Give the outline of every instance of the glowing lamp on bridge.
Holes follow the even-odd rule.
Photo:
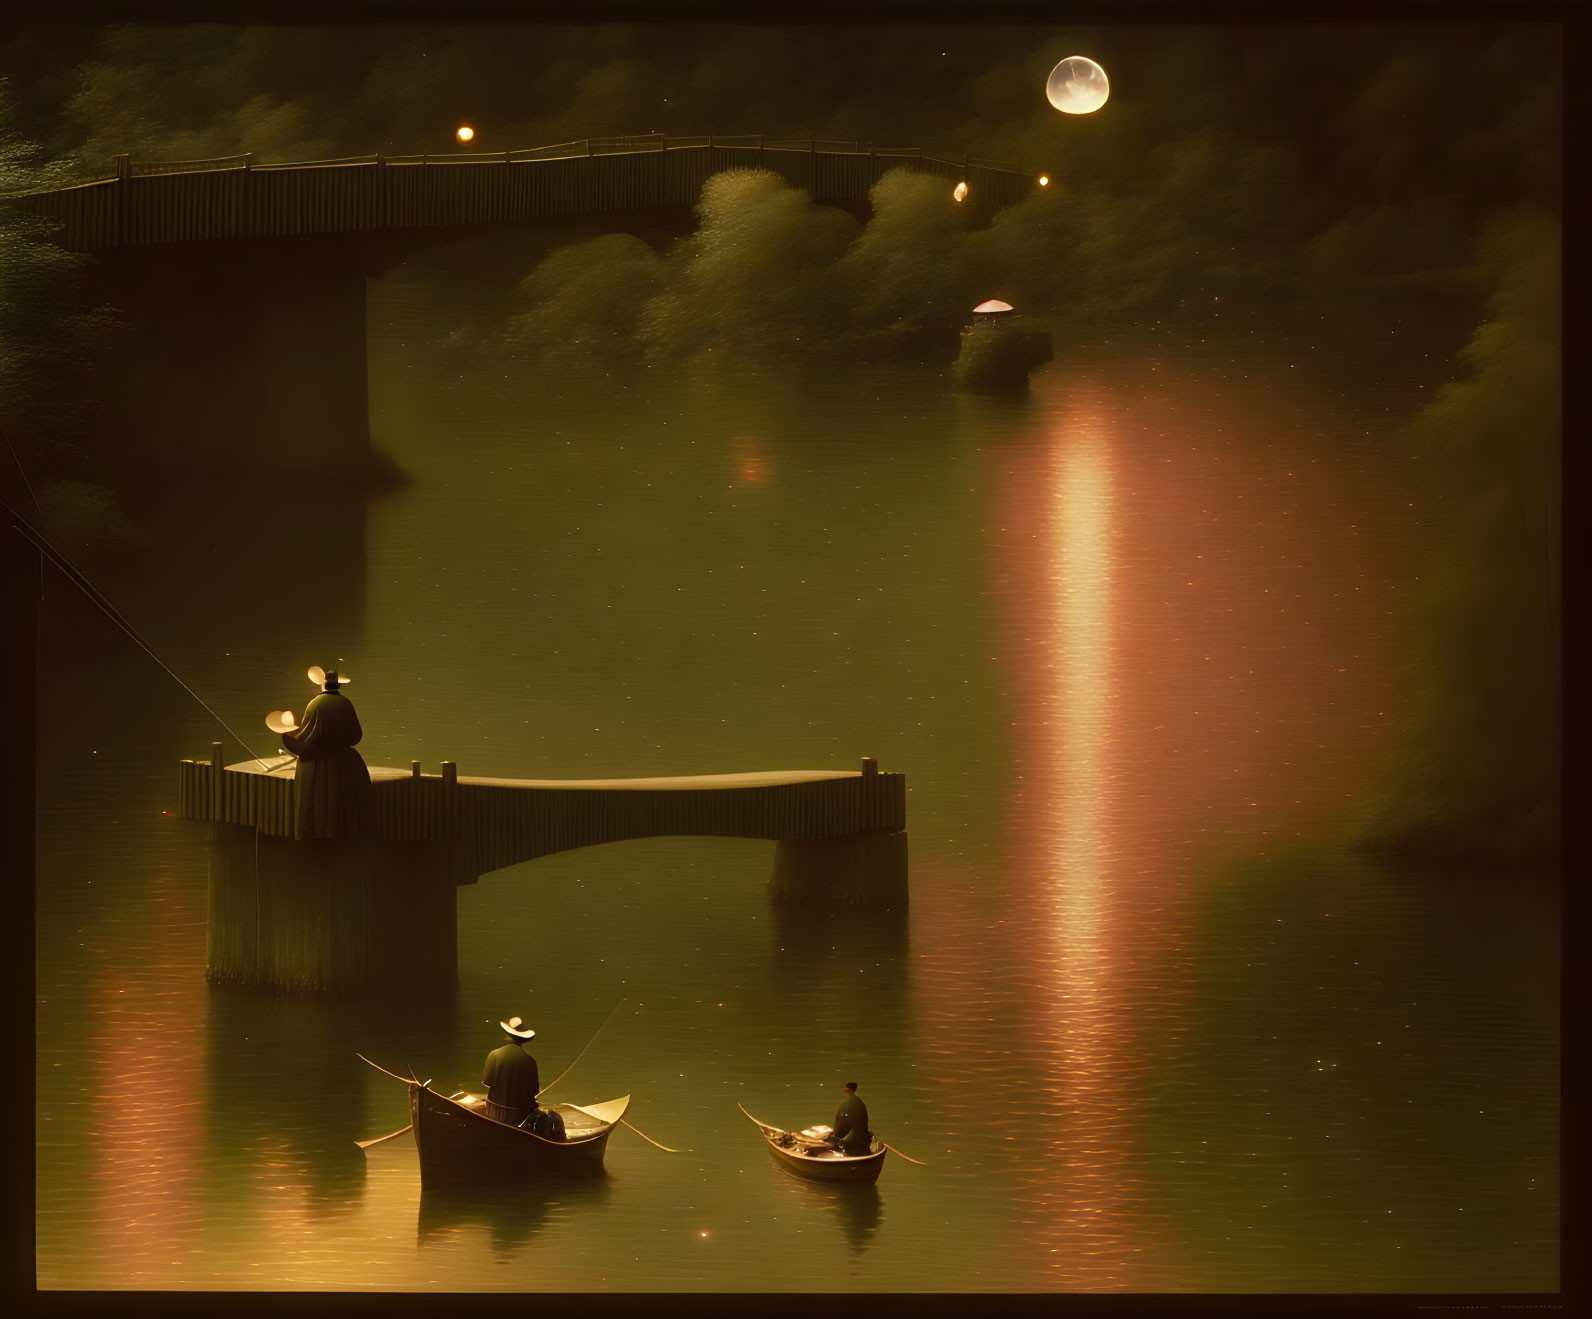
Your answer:
[[[969,192],[968,186],[964,180],[958,183],[953,190],[953,199],[958,203],[964,202]]]
[[[1042,174],[1038,177],[1037,183],[1041,187],[1048,187],[1050,182],[1048,175]]]
[[[473,128],[466,125],[458,128],[456,135],[459,142],[464,143],[469,143],[475,135]]]
[[[1046,98],[1055,109],[1067,114],[1087,114],[1095,111],[1105,104],[1109,94],[1109,83],[1104,69],[1093,60],[1083,56],[1070,56],[1058,63],[1050,73],[1046,86]]]

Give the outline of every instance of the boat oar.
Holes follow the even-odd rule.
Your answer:
[[[667,1147],[647,1136],[625,1119],[619,1118],[620,1122],[645,1140],[662,1150],[673,1153],[681,1151]]]
[[[570,1064],[554,1080],[543,1087],[537,1093],[537,1098],[557,1085],[579,1061],[595,1040],[626,1000],[622,998],[585,1046]]]
[[[413,1128],[407,1124],[404,1128],[384,1136],[364,1141],[355,1141],[361,1149],[368,1149],[376,1144],[401,1136]],[[356,1056],[380,1072],[406,1084],[415,1084],[414,1080],[400,1076],[381,1067],[362,1055],[356,1052]]]
[[[921,1166],[929,1166],[922,1162],[911,1158],[888,1144],[882,1141],[880,1143],[889,1151],[908,1162]]]
[[[411,1131],[413,1125],[408,1125],[396,1131],[383,1136],[366,1140],[356,1141],[356,1146],[367,1150],[377,1144],[394,1139]]]

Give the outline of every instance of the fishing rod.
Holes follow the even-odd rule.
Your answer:
[[[386,1075],[407,1085],[412,1084],[420,1084],[415,1076],[405,1077],[390,1071],[373,1062],[356,1051],[356,1057]]]
[[[137,645],[189,695],[247,752],[250,759],[264,766],[264,762],[230,725],[161,658],[141,635],[56,546],[7,501],[0,499],[0,504],[10,514],[13,528],[26,539],[64,576]]]
[[[537,1091],[537,1098],[558,1084],[579,1061],[609,1022],[626,1000],[622,998],[591,1038],[587,1044],[559,1076]]]
[[[20,458],[10,440],[9,435],[3,426],[0,426],[0,438],[4,439],[8,451],[26,490],[30,501],[38,515],[41,524],[47,529],[49,524]]]
[[[537,1099],[557,1085],[580,1060],[595,1041],[597,1037],[627,1000],[622,998],[573,1061],[554,1080],[537,1092]],[[621,1117],[618,1121],[649,1143],[666,1152],[676,1153],[681,1152],[658,1142],[637,1128],[627,1120]]]

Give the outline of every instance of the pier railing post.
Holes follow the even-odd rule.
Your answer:
[[[223,766],[223,751],[221,742],[217,741],[211,743],[211,822],[209,837],[212,841],[218,837],[223,814],[222,804],[223,800],[222,782]]]
[[[450,833],[457,823],[457,795],[458,791],[457,774],[457,763],[445,760],[442,764],[442,774],[444,819]]]

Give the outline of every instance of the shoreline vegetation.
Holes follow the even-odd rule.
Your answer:
[[[976,327],[962,332],[960,349],[952,370],[952,377],[959,385],[982,392],[1022,391],[1027,388],[1029,373],[1036,367],[1054,358],[1053,338],[1049,328],[1033,318],[1014,315],[997,324]]]

